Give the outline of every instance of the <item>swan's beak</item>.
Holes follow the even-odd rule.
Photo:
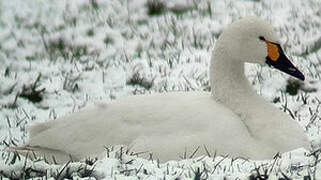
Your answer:
[[[268,50],[268,55],[266,58],[266,63],[269,65],[273,66],[273,67],[278,69],[281,71],[286,73],[303,81],[305,80],[305,78],[303,74],[296,68],[286,56],[283,51],[280,45],[275,43],[267,42]]]

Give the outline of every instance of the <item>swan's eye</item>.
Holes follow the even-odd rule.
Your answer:
[[[266,41],[264,37],[263,36],[259,36],[259,39],[263,41]]]

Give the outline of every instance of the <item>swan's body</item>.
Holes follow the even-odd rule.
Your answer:
[[[278,39],[269,25],[255,18],[246,18],[232,24],[220,37],[216,43],[211,62],[210,75],[212,87],[212,93],[202,92],[182,92],[134,96],[117,100],[107,104],[96,104],[83,110],[60,119],[39,124],[31,127],[29,141],[25,146],[16,148],[20,152],[30,150],[50,156],[54,155],[58,161],[65,162],[72,158],[77,160],[102,154],[105,150],[104,146],[121,145],[131,146],[133,151],[148,151],[153,152],[154,157],[164,160],[177,159],[186,150],[191,153],[199,146],[205,145],[212,152],[217,151],[222,154],[227,154],[255,159],[269,159],[279,152],[283,152],[302,147],[308,148],[309,144],[301,127],[284,113],[267,103],[252,90],[244,74],[244,62],[263,63],[266,56],[273,58],[268,52],[266,43],[273,42],[278,44]],[[294,68],[288,73],[302,79],[302,74],[297,75]],[[273,64],[282,60],[273,60],[272,64],[279,69],[278,64]],[[204,154],[204,149],[200,148],[197,155]],[[258,37],[262,36],[267,42],[261,42]]]

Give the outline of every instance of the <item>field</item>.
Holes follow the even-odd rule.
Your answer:
[[[36,0],[30,1],[12,0],[0,2],[0,161],[0,179],[27,179],[31,178],[60,179],[64,178],[73,179],[217,179],[240,179],[257,178],[286,179],[321,178],[321,169],[319,156],[321,145],[321,115],[320,111],[321,95],[321,0],[215,0],[175,0],[171,1],[143,0],[111,0],[107,1],[91,0]],[[291,117],[300,124],[305,131],[314,149],[310,152],[300,149],[277,156],[272,161],[255,161],[239,158],[235,158],[210,152],[205,157],[195,157],[183,156],[182,160],[160,163],[154,159],[147,160],[133,155],[125,149],[116,152],[109,146],[105,158],[100,160],[88,160],[84,162],[73,162],[63,165],[49,165],[43,160],[26,160],[22,157],[2,151],[8,146],[23,144],[28,138],[27,126],[34,123],[52,120],[77,111],[96,101],[111,101],[120,97],[141,94],[175,91],[210,91],[208,68],[212,50],[219,35],[228,24],[244,16],[257,16],[273,24],[281,40],[284,51],[298,68],[305,74],[306,79],[303,83],[293,79],[287,75],[266,66],[246,64],[246,75],[255,90],[269,102]]]

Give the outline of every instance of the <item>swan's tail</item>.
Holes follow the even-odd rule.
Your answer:
[[[18,154],[23,156],[31,160],[42,158],[48,163],[51,164],[59,164],[66,163],[70,161],[70,160],[73,161],[79,160],[72,157],[72,156],[65,153],[61,151],[53,149],[35,146],[31,146],[25,145],[26,146],[11,147],[7,147],[5,150],[5,151],[14,153],[18,153]]]

